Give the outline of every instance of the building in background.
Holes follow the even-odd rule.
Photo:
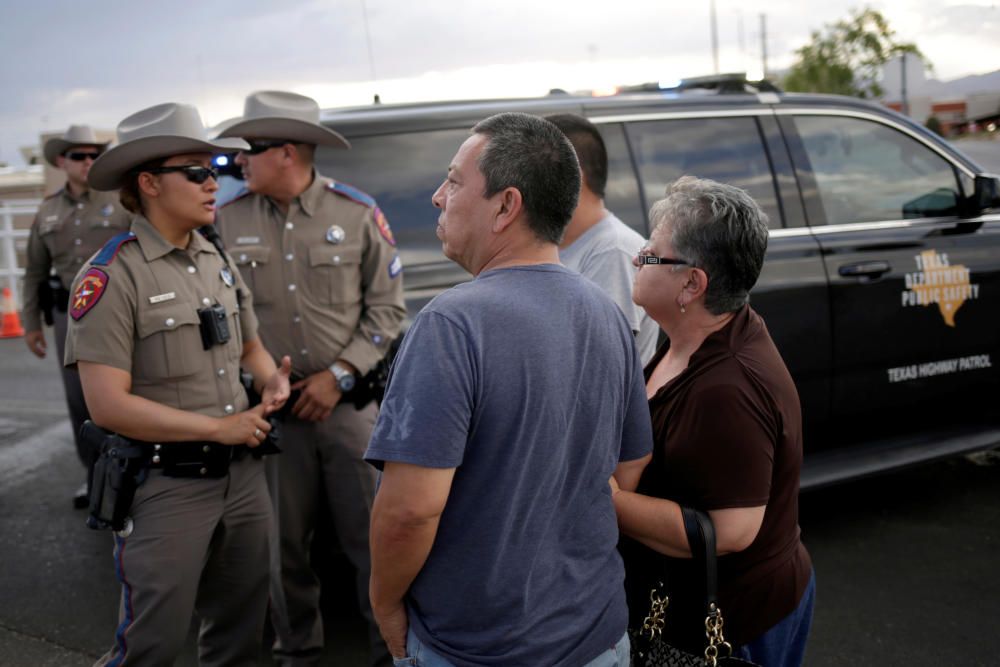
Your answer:
[[[904,62],[897,57],[885,65],[881,82],[884,92],[883,102],[892,109],[905,113],[918,122],[926,124],[931,117],[936,118],[942,135],[950,138],[986,132],[993,133],[1000,127],[1000,70],[985,74],[968,76],[950,81],[942,81],[927,78],[927,74],[922,60],[909,54]],[[904,105],[904,82],[906,92]]]

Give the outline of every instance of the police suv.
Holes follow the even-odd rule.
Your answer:
[[[996,408],[1000,375],[1000,183],[949,144],[901,114],[855,98],[784,93],[740,80],[692,81],[676,89],[639,91],[600,98],[558,94],[532,99],[373,106],[325,113],[322,121],[351,140],[352,151],[318,151],[318,170],[371,193],[389,220],[403,260],[407,302],[411,315],[441,291],[470,276],[443,256],[435,231],[438,212],[430,202],[454,153],[477,121],[499,112],[519,111],[542,115],[568,111],[587,117],[601,129],[610,156],[606,206],[648,238],[648,209],[670,182],[687,173],[744,187],[769,215],[771,232],[765,266],[750,300],[764,319],[797,384],[803,407],[806,452],[802,487],[814,487],[899,466],[1000,444],[1000,411]]]

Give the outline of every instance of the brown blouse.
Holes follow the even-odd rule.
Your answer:
[[[720,557],[718,592],[726,639],[736,646],[758,637],[797,608],[812,571],[811,558],[800,540],[798,497],[802,449],[801,409],[796,387],[761,318],[747,305],[723,328],[709,336],[691,357],[687,368],[657,391],[649,403],[655,442],[653,459],[645,471],[637,491],[704,510],[767,506],[762,525],[754,542],[746,550]],[[622,552],[626,562],[633,625],[648,606],[650,583],[666,574],[677,591],[667,614],[667,633],[671,640],[694,650],[704,646],[703,575],[693,571],[691,560],[667,558],[634,541],[623,539]],[[645,369],[646,380],[670,347],[667,340]]]

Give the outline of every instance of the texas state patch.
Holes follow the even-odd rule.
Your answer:
[[[390,279],[394,279],[402,272],[403,266],[400,258],[397,254],[390,263],[388,269]]]
[[[75,320],[79,320],[99,301],[105,290],[109,281],[109,276],[99,268],[90,268],[79,282],[73,294],[71,301],[70,315]]]
[[[376,207],[373,214],[375,222],[381,235],[390,245],[395,246],[396,243],[388,222],[384,214],[380,208]]]

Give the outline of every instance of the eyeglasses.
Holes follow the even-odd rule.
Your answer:
[[[294,144],[298,142],[290,140],[276,139],[278,140],[247,140],[250,148],[241,152],[250,155],[257,155],[273,148],[280,147],[289,144]]]
[[[218,181],[219,175],[217,169],[200,166],[190,165],[185,165],[181,166],[168,166],[158,167],[142,170],[152,174],[177,173],[183,173],[188,181],[198,184],[204,184],[210,177]]]
[[[69,152],[64,155],[69,159],[75,161],[83,161],[87,159],[96,160],[101,154],[97,152]]]
[[[681,259],[659,257],[651,254],[647,248],[639,251],[635,258],[635,264],[640,265],[692,265],[688,261]]]

